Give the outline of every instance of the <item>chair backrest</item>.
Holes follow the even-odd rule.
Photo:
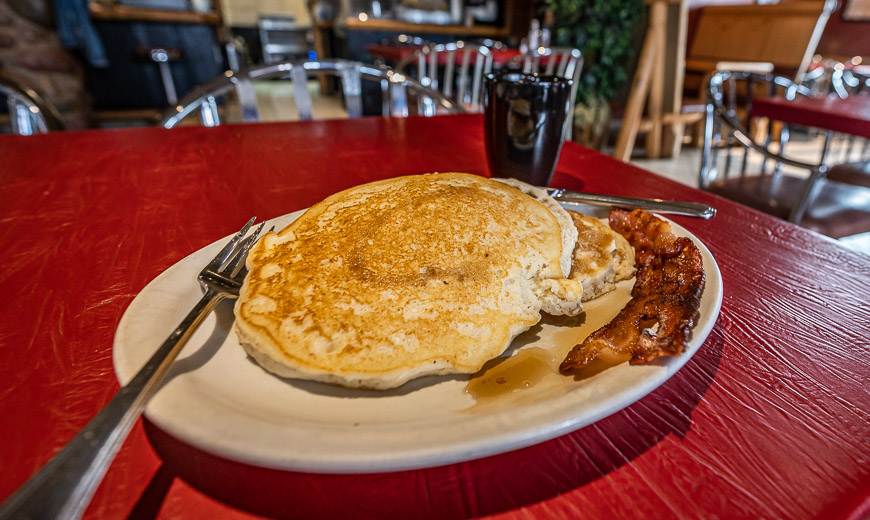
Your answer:
[[[34,90],[7,76],[0,74],[0,96],[5,96],[10,123],[11,133],[18,135],[30,135],[63,129],[64,125],[58,112],[51,104],[46,101]]]
[[[573,80],[570,107],[571,115],[566,122],[565,139],[571,139],[573,124],[573,113],[576,100],[576,94],[583,65],[583,57],[581,51],[575,48],[564,48],[539,46],[526,49],[521,49],[522,53],[519,59],[521,60],[522,72],[546,75],[554,75]]]
[[[524,55],[528,53],[530,49],[542,47],[546,48],[550,47],[552,33],[549,28],[538,19],[531,19],[529,26],[529,31],[526,36],[520,40],[519,48],[520,52]]]
[[[718,71],[710,76],[707,86],[706,124],[698,186],[705,189],[715,182],[723,182],[738,174],[741,179],[755,175],[777,177],[784,168],[799,170],[804,173],[817,174],[826,168],[822,163],[810,163],[785,156],[785,147],[789,139],[789,126],[778,126],[767,120],[760,120],[752,108],[753,100],[762,97],[780,97],[787,99],[810,95],[810,90],[782,76],[741,71]],[[807,200],[803,200],[791,210],[790,220],[798,222],[806,209]],[[753,189],[771,184],[740,182],[741,186]]]
[[[705,188],[715,181],[727,179],[732,173],[732,155],[734,147],[738,145],[744,149],[737,175],[746,175],[750,152],[756,152],[762,159],[761,169],[757,173],[763,175],[779,173],[782,164],[813,168],[817,165],[791,160],[782,154],[782,139],[788,140],[787,134],[777,136],[777,125],[757,121],[752,110],[753,99],[760,97],[781,97],[794,100],[798,95],[808,95],[811,91],[783,76],[737,71],[718,71],[710,76],[707,86],[706,125],[699,182],[700,187]],[[725,163],[721,168],[718,157],[725,154]],[[768,170],[769,161],[775,166]]]
[[[444,44],[429,44],[417,47],[413,54],[401,61],[396,68],[400,72],[415,71],[417,80],[424,86],[438,91],[470,112],[481,112],[482,108],[483,76],[492,71],[493,63],[491,50],[488,46],[458,41]],[[423,98],[423,104],[428,102]],[[425,105],[421,110],[426,111]]]
[[[378,82],[382,95],[382,114],[403,117],[409,115],[409,97],[425,97],[432,100],[432,111],[422,115],[433,115],[438,112],[447,113],[463,112],[462,108],[438,92],[425,87],[418,82],[383,66],[374,66],[346,60],[284,62],[260,66],[238,72],[228,71],[214,80],[194,90],[165,115],[163,126],[171,129],[192,113],[199,112],[201,123],[205,126],[217,126],[221,122],[218,99],[228,94],[236,93],[241,110],[242,121],[260,121],[253,80],[287,79],[293,82],[293,96],[300,120],[313,120],[312,101],[307,85],[309,75],[325,74],[337,77],[341,84],[347,113],[351,117],[362,116],[362,80]]]

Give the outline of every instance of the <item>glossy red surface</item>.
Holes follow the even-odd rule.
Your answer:
[[[753,100],[752,109],[753,115],[759,117],[768,117],[778,121],[840,132],[870,139],[870,96],[858,95],[843,99],[832,97],[820,98],[800,97],[791,101],[780,98],[764,98]]]
[[[723,271],[725,298],[717,326],[695,357],[666,384],[636,404],[589,427],[536,446],[491,458],[426,470],[363,476],[325,476],[271,471],[222,460],[175,441],[152,426],[136,426],[87,512],[93,518],[241,518],[249,515],[343,517],[459,517],[498,514],[514,517],[687,518],[861,518],[870,514],[868,351],[870,340],[870,258],[843,249],[833,241],[720,198],[675,183],[570,143],[564,149],[553,184],[615,194],[696,200],[714,204],[720,211],[714,221],[675,218],[709,245]],[[0,242],[4,256],[0,287],[6,302],[0,315],[0,461],[0,497],[6,497],[75,434],[118,388],[112,369],[111,348],[115,328],[126,306],[147,282],[187,254],[235,230],[252,213],[267,219],[303,208],[342,188],[393,175],[434,171],[486,172],[480,116],[450,116],[430,119],[361,118],[356,120],[167,130],[149,129],[55,134],[30,138],[0,137]]]
[[[373,56],[379,57],[388,62],[395,64],[413,55],[414,51],[417,47],[405,45],[374,44],[367,47],[367,51]],[[519,51],[515,49],[503,49],[499,50],[491,50],[494,65],[501,65],[520,55]],[[448,62],[446,54],[439,54],[437,59],[439,64],[445,64]],[[455,54],[455,63],[461,65],[462,53]]]

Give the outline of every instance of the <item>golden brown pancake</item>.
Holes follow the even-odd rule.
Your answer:
[[[570,278],[579,281],[583,284],[583,301],[588,301],[613,290],[617,282],[631,278],[634,274],[634,250],[623,236],[613,230],[600,219],[577,212],[569,212],[579,234],[572,257],[572,267]]]
[[[237,333],[244,348],[261,366],[279,375],[336,383],[351,387],[392,388],[420,375],[476,372],[487,361],[501,354],[516,335],[540,321],[540,312],[548,300],[555,311],[581,312],[582,283],[568,278],[576,231],[567,229],[551,208],[513,187],[473,175],[455,173],[407,176],[359,186],[326,198],[280,232],[267,234],[248,255],[248,273],[235,308]]]

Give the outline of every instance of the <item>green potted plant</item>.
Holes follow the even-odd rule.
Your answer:
[[[635,51],[636,32],[645,14],[644,0],[546,0],[545,4],[551,23],[553,45],[561,47],[576,47],[583,53],[584,64],[578,87],[575,114],[575,126],[581,130],[575,133],[576,139],[600,148],[610,119],[610,102],[619,95],[629,79],[629,74]]]

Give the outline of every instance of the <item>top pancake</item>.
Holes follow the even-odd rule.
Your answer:
[[[485,362],[501,354],[516,335],[538,322],[546,299],[574,302],[569,312],[580,312],[581,282],[566,279],[574,246],[573,236],[547,206],[510,186],[469,174],[434,174],[396,178],[355,187],[323,200],[279,233],[267,234],[248,255],[248,274],[236,305],[236,327],[244,348],[265,368],[280,375],[373,388],[391,388],[423,374],[476,373]]]

